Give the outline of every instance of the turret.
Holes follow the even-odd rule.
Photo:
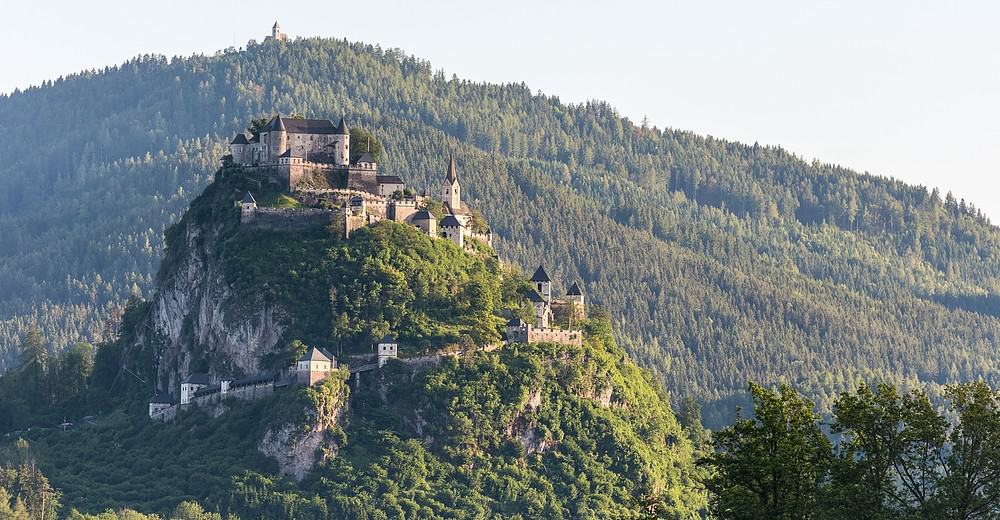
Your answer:
[[[230,143],[230,149],[233,163],[238,164],[243,164],[247,162],[244,157],[245,148],[250,144],[245,135],[241,130]]]
[[[461,212],[461,190],[458,178],[456,164],[453,158],[450,158],[447,173],[442,185],[442,201],[451,213],[455,214]]]
[[[530,279],[536,290],[546,303],[550,303],[552,299],[551,280],[541,264]]]
[[[453,215],[448,215],[440,222],[440,227],[447,239],[451,240],[460,247],[464,247],[464,233],[462,223]]]
[[[581,319],[586,318],[585,298],[578,283],[574,282],[566,294],[565,300],[570,306],[571,314],[572,318]]]
[[[338,166],[345,167],[349,165],[350,159],[350,132],[343,116],[338,125],[332,138],[332,148],[334,164]]]
[[[279,115],[273,118],[261,132],[261,139],[265,152],[265,159],[267,163],[276,163],[278,159],[287,150],[287,131],[282,117]]]

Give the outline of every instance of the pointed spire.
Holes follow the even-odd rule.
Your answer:
[[[349,130],[344,118],[342,116],[335,132],[339,135],[349,135]]]
[[[450,157],[448,169],[446,177],[446,181],[451,184],[453,184],[458,181],[457,169],[455,161],[453,157]]]
[[[280,27],[278,21],[276,20],[272,28],[273,29],[280,29]]]
[[[248,190],[245,194],[242,202],[247,204],[252,203],[256,203],[255,199],[249,191]]]
[[[568,296],[582,296],[582,291],[577,282],[574,282],[572,286],[569,289],[566,294]]]

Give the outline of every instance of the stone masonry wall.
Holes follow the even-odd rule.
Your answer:
[[[282,230],[298,230],[316,226],[326,225],[335,220],[337,214],[336,210],[312,208],[257,208],[254,212],[253,217],[249,220],[248,225],[259,228]]]

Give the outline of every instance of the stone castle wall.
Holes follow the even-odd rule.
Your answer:
[[[335,220],[338,212],[331,209],[307,208],[263,208],[257,207],[245,224],[258,228],[281,230],[299,230],[317,226],[327,225]]]
[[[582,345],[583,335],[582,331],[576,330],[569,330],[549,328],[537,328],[529,326],[527,332],[527,343],[544,342],[548,342],[579,346]]]

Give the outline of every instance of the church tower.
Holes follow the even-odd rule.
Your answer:
[[[271,39],[278,41],[287,41],[287,34],[281,32],[281,27],[276,20],[272,28],[272,32]]]
[[[450,213],[455,214],[461,212],[461,190],[457,174],[457,168],[453,157],[450,158],[449,165],[446,177],[442,185],[442,201],[448,208]]]

